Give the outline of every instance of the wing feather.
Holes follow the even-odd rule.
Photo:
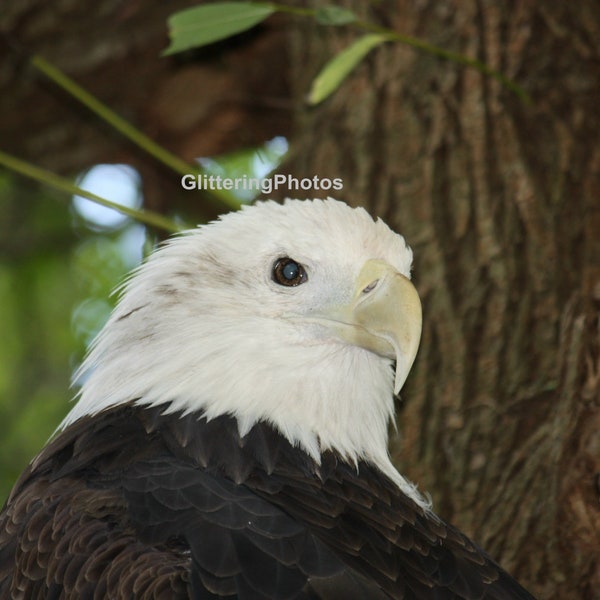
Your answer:
[[[126,406],[76,422],[44,449],[17,483],[0,517],[0,597],[29,598],[153,598],[173,600],[195,598],[366,600],[403,599],[531,600],[531,596],[467,538],[405,496],[384,475],[366,463],[351,466],[332,453],[325,454],[320,466],[265,424],[259,424],[241,438],[234,418],[222,417],[208,421],[195,415],[163,414],[160,410]]]

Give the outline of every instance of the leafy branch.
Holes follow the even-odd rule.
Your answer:
[[[511,79],[478,60],[446,50],[419,39],[358,19],[354,12],[343,7],[327,6],[314,9],[292,7],[274,3],[220,2],[179,11],[168,19],[171,43],[163,54],[168,55],[215,42],[252,28],[276,12],[285,13],[295,16],[313,18],[319,25],[334,26],[351,25],[367,33],[329,60],[313,81],[308,97],[309,104],[316,105],[332,94],[359,63],[371,50],[386,42],[398,42],[447,60],[473,68],[495,79],[526,102],[530,101],[525,91]],[[204,170],[196,165],[190,165],[155,142],[109,108],[41,56],[34,55],[29,58],[30,65],[48,78],[130,141],[178,174],[204,175]],[[148,211],[124,207],[80,188],[70,181],[0,151],[0,164],[14,171],[60,190],[87,198],[99,204],[112,208],[141,222],[172,232],[180,230],[180,226],[161,215]],[[226,189],[212,189],[206,191],[230,209],[239,209],[240,201]]]
[[[163,54],[168,55],[215,42],[252,28],[276,12],[312,18],[320,25],[337,26],[351,25],[366,32],[352,44],[333,57],[322,69],[313,82],[308,97],[309,104],[316,105],[333,93],[360,62],[372,49],[386,42],[398,42],[433,55],[477,70],[487,76],[494,78],[528,104],[530,99],[526,92],[514,81],[480,61],[442,48],[421,40],[358,18],[354,12],[344,7],[327,6],[314,9],[292,7],[273,3],[247,2],[220,2],[186,9],[173,14],[168,20],[170,44]]]

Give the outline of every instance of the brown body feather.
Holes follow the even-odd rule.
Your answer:
[[[138,408],[131,405],[111,409],[94,417],[84,417],[63,431],[42,451],[18,481],[0,516],[0,598],[47,598],[241,598],[408,599],[449,598],[530,599],[530,595],[467,538],[401,493],[384,475],[364,462],[354,467],[327,452],[320,466],[265,424],[259,423],[241,439],[234,419],[222,416],[209,422],[195,415],[161,414],[161,408]]]

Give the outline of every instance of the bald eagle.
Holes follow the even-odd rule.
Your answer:
[[[262,202],[176,237],[153,254],[123,286],[117,307],[94,343],[81,370],[86,375],[76,404],[51,440],[18,479],[0,515],[0,598],[325,599],[524,599],[532,597],[476,545],[433,513],[427,500],[393,467],[388,454],[388,425],[394,414],[394,393],[401,389],[417,352],[421,330],[421,305],[410,279],[412,253],[401,236],[362,210],[331,200]]]

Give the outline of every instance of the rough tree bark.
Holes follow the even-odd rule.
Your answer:
[[[286,168],[296,176],[343,177],[345,201],[366,206],[404,234],[415,251],[415,279],[425,305],[422,348],[400,403],[395,457],[401,470],[433,496],[435,510],[472,536],[542,599],[594,599],[600,586],[600,489],[600,410],[600,165],[598,93],[600,89],[600,6],[596,0],[551,3],[540,0],[430,0],[369,3],[339,1],[374,21],[484,61],[517,80],[534,99],[529,107],[488,77],[392,43],[376,50],[329,101],[311,111],[302,103],[312,78],[328,57],[356,38],[353,29],[317,28],[309,20],[274,21],[234,45],[156,64],[156,57],[165,44],[165,14],[192,1],[183,0],[162,8],[151,3],[101,0],[94,15],[71,0],[56,3],[5,1],[2,23],[26,48],[43,54],[155,138],[188,159],[256,143],[288,131],[290,107],[295,107],[292,158]],[[155,164],[105,133],[97,122],[11,60],[0,66],[2,148],[61,173],[73,173],[101,160],[133,162],[144,174],[147,204],[160,210],[173,205],[179,179],[164,176]],[[286,68],[285,34],[290,44],[291,64]]]
[[[533,98],[530,107],[494,81],[470,70],[392,44],[377,50],[332,99],[319,108],[298,113],[296,154],[289,168],[298,175],[342,176],[346,201],[368,207],[404,234],[416,253],[414,277],[424,303],[424,329],[420,353],[399,408],[400,441],[394,447],[399,468],[432,495],[437,511],[469,533],[541,598],[598,598],[600,593],[600,511],[598,481],[600,469],[599,357],[600,257],[600,164],[598,95],[600,91],[600,5],[593,0],[574,3],[453,1],[437,2],[382,2],[363,15],[381,24],[484,61],[518,81]],[[293,35],[292,69],[298,97],[325,58],[349,43],[352,34],[307,26]],[[365,4],[343,2],[361,13]]]

